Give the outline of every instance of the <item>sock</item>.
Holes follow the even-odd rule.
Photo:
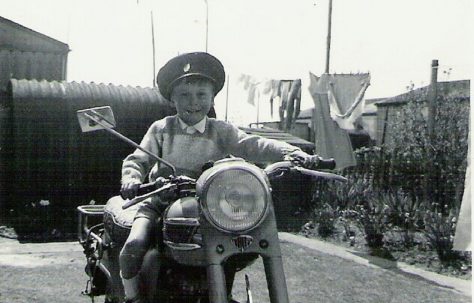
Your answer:
[[[122,274],[120,271],[120,276],[122,280],[122,283],[124,287],[125,297],[128,299],[132,299],[132,300],[138,297],[139,293],[139,276],[137,275],[129,279],[127,279],[123,278]]]

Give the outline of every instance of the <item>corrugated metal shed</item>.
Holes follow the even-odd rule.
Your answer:
[[[67,57],[70,47],[66,44],[7,19],[0,17],[0,91],[5,91],[10,78],[22,79],[55,80],[60,81],[66,79],[67,61]]]
[[[75,115],[77,110],[91,107],[108,105],[112,107],[118,124],[117,130],[136,141],[140,140],[152,122],[175,113],[169,102],[162,97],[156,89],[88,83],[26,80],[18,80],[12,79],[7,92],[8,98],[3,100],[1,107],[5,109],[0,125],[3,135],[12,134],[0,140],[3,166],[0,171],[6,172],[5,194],[8,198],[9,208],[20,201],[33,202],[41,200],[48,200],[56,206],[60,205],[69,212],[76,206],[94,200],[103,203],[112,195],[117,193],[119,188],[121,164],[122,159],[134,149],[130,146],[103,131],[82,134]]]

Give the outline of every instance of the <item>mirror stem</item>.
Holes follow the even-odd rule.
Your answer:
[[[92,120],[96,123],[102,126],[107,131],[117,137],[125,141],[133,146],[138,149],[142,151],[159,162],[160,162],[171,168],[172,171],[174,176],[176,176],[176,170],[174,166],[165,160],[159,157],[147,150],[142,147],[138,144],[121,134],[113,129],[106,123],[105,123],[96,117],[93,116],[88,113],[84,113],[84,115],[88,118]]]

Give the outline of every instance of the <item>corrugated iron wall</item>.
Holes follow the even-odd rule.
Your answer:
[[[11,78],[22,79],[35,79],[42,80],[42,79],[50,81],[55,80],[59,81],[67,79],[66,78],[67,53],[39,52],[15,50],[0,49],[0,90],[4,90]]]
[[[11,141],[12,136],[11,131],[11,108],[7,107],[7,103],[6,101],[7,97],[6,93],[0,90],[0,221],[4,213],[7,193],[6,188],[6,182],[7,178],[6,173],[9,169],[8,169],[10,162],[6,160],[11,158],[11,148],[7,148],[12,146]]]
[[[151,123],[168,115],[174,114],[174,110],[166,100],[154,89],[146,88],[88,83],[26,80],[18,80],[12,79],[7,90],[8,97],[2,106],[9,109],[10,117],[4,115],[1,127],[6,127],[10,129],[1,133],[11,133],[12,138],[2,138],[0,142],[6,145],[1,147],[3,157],[8,163],[6,169],[7,207],[14,208],[20,203],[37,202],[41,200],[49,200],[52,206],[63,208],[70,213],[78,205],[94,200],[103,204],[110,196],[117,194],[120,186],[121,161],[128,154],[133,151],[132,147],[104,131],[81,133],[76,114],[77,110],[91,107],[109,105],[114,111],[118,131],[132,139],[139,142]]]

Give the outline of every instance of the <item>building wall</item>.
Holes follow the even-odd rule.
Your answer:
[[[377,136],[377,114],[376,113],[372,114],[362,115],[361,119],[361,123],[363,128],[369,135],[372,140],[376,140]]]
[[[405,118],[398,113],[401,113],[404,106],[409,102],[420,102],[424,105],[421,112],[426,120],[428,113],[427,101],[429,97],[429,85],[391,98],[388,98],[376,104],[377,105],[376,140],[377,145],[385,143],[390,143],[390,139],[393,132],[390,126],[391,123],[395,122],[395,119],[403,119]],[[441,97],[459,100],[458,101],[460,106],[466,107],[466,111],[469,111],[470,89],[470,80],[458,80],[460,81],[442,82],[437,82],[437,95]]]
[[[69,50],[68,45],[7,19],[0,17],[0,91],[5,92],[9,80],[13,78],[33,80],[31,79],[54,81],[66,80],[67,64],[67,57]]]
[[[377,113],[377,137],[376,141],[377,145],[386,144],[390,144],[392,136],[395,134],[391,126],[397,119],[402,120],[406,118],[403,115],[403,109],[406,103],[395,103],[387,106],[379,106]],[[456,106],[462,107],[464,112],[469,113],[469,108],[470,98],[460,98]],[[428,115],[428,107],[426,101],[422,101],[424,106],[421,109],[421,113],[426,122]]]
[[[10,50],[0,49],[0,89],[5,91],[9,80],[13,78],[16,79],[23,79],[32,80],[34,79],[51,81],[55,80],[60,81],[66,79],[66,73],[67,55],[59,53],[29,52],[14,50]]]
[[[377,111],[377,123],[376,144],[378,145],[385,144],[389,143],[391,139],[390,139],[393,132],[390,126],[391,122],[392,122],[396,119],[399,112],[401,112],[403,104],[395,104],[391,106],[387,106],[379,107]]]

